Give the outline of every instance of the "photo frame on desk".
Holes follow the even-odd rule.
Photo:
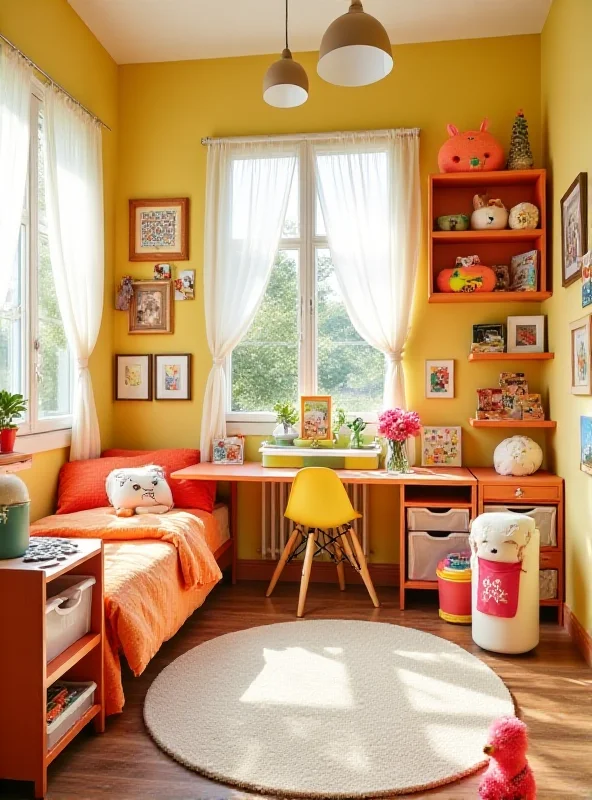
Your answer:
[[[333,438],[331,413],[332,401],[331,396],[301,396],[301,412],[300,416],[301,424],[301,429],[300,438],[307,440],[327,440]]]

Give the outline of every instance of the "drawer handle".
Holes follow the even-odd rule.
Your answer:
[[[515,492],[515,496],[519,498],[523,496],[524,492],[522,488],[518,487]]]

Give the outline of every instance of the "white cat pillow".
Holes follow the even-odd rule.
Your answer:
[[[155,465],[141,467],[116,469],[109,474],[106,481],[106,490],[109,501],[115,508],[117,516],[127,517],[134,514],[153,513],[165,513],[173,507],[173,500],[171,490],[167,482],[162,468]]]

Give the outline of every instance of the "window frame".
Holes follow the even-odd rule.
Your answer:
[[[317,344],[316,253],[317,249],[330,249],[327,234],[321,235],[316,232],[317,205],[318,201],[314,169],[314,150],[306,139],[296,145],[299,195],[299,237],[281,237],[277,250],[299,250],[299,288],[300,292],[299,329],[298,391],[300,396],[317,394]],[[226,379],[226,414],[227,430],[229,434],[243,433],[248,434],[271,434],[277,418],[273,412],[256,412],[232,411],[232,353],[225,360],[224,368]],[[359,417],[372,426],[377,422],[377,413],[368,411],[349,412],[346,416],[349,421]]]

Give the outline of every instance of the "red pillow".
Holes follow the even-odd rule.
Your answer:
[[[114,457],[124,461],[116,466],[137,466],[131,462],[135,459],[143,457],[149,459],[144,463],[153,463],[163,467],[172,492],[175,507],[188,509],[195,508],[212,513],[215,504],[216,492],[216,481],[170,479],[170,473],[200,462],[200,453],[199,449],[178,448],[147,451],[115,449],[106,450],[102,454],[102,459],[107,460]]]

